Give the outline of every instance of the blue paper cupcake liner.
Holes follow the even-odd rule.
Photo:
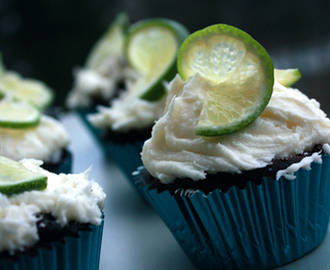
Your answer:
[[[225,193],[215,190],[206,196],[200,191],[189,193],[179,190],[172,196],[168,191],[157,193],[147,185],[139,187],[151,205],[155,208],[186,254],[199,269],[271,269],[285,264],[295,260],[317,247],[324,238],[329,225],[330,207],[330,178],[330,156],[322,155],[322,164],[312,163],[311,170],[301,169],[296,173],[296,179],[288,180],[283,177],[277,181],[265,177],[260,185],[249,182],[244,190],[233,186]],[[140,173],[140,179],[144,179],[146,173],[143,169]]]
[[[139,189],[135,185],[136,178],[133,174],[137,168],[143,165],[141,158],[141,153],[144,142],[145,141],[137,140],[133,142],[121,143],[114,142],[110,140],[101,139],[101,130],[91,125],[87,119],[87,115],[95,112],[95,109],[79,109],[78,113],[83,121],[91,132],[94,137],[100,145],[106,155],[112,159],[120,169],[128,180],[130,184],[136,191],[140,193]]]
[[[81,270],[95,270],[99,269],[99,264],[104,218],[102,218],[101,224],[97,226],[94,225],[90,226],[91,231],[79,231],[79,238],[71,237],[65,237],[64,243],[59,243],[55,242],[51,243],[51,248],[40,248],[36,256],[21,255],[17,261],[13,262],[6,260],[0,261],[0,269],[3,270],[74,270],[78,269]]]

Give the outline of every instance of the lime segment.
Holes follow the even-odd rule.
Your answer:
[[[256,119],[261,113],[269,102],[273,90],[274,76],[274,70],[272,61],[265,49],[248,34],[234,27],[227,25],[220,24],[211,26],[196,32],[189,36],[180,47],[178,54],[178,70],[181,77],[185,80],[198,73],[215,86],[205,92],[202,109],[196,131],[196,135],[209,136],[217,136],[242,129]]]
[[[163,80],[171,80],[174,76],[176,72],[176,58],[178,49],[182,42],[188,35],[188,31],[180,23],[165,19],[151,19],[137,22],[129,28],[128,36],[126,46],[126,53],[129,64],[132,69],[138,73],[139,77],[132,85],[131,90],[133,94],[143,99],[150,100],[148,101],[158,100],[166,92],[162,83]]]
[[[29,103],[25,101],[18,101],[3,99],[0,103],[0,127],[13,128],[23,128],[32,127],[38,125],[41,115],[41,111],[37,108]]]
[[[37,80],[32,79],[22,78],[18,73],[10,71],[5,71],[0,78],[0,91],[2,94],[11,93],[15,99],[21,100],[25,100],[31,102],[40,108],[44,108],[50,105],[54,98],[54,94],[52,90],[46,85],[42,82]]]
[[[0,155],[0,192],[9,195],[20,193],[25,191],[36,190],[41,190],[47,188],[47,177],[41,174],[35,173],[27,169],[20,163],[4,157]]]
[[[112,56],[117,56],[123,54],[125,40],[126,36],[126,32],[129,24],[129,19],[127,13],[119,13],[116,17],[114,21],[109,27],[106,32],[97,42],[92,49],[86,61],[86,67],[91,69],[96,70],[102,69],[102,63],[108,58]]]
[[[275,81],[277,81],[278,82],[284,86],[289,87],[299,80],[301,78],[301,74],[299,70],[297,69],[275,69],[274,72]]]

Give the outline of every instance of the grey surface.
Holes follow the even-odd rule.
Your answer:
[[[100,263],[100,270],[106,270],[110,269],[119,270],[123,269],[128,270],[155,270],[191,270],[196,269],[190,262],[182,251],[172,235],[157,214],[129,185],[127,181],[111,160],[105,158],[99,146],[77,115],[73,113],[69,113],[62,116],[62,121],[66,127],[71,137],[70,148],[74,155],[73,172],[79,173],[85,170],[92,165],[92,171],[90,177],[99,183],[107,194],[105,210],[105,223],[103,235],[101,256]],[[326,237],[319,247],[299,260],[277,269],[286,270],[292,269],[311,270],[317,270],[330,269],[330,236],[329,231]]]

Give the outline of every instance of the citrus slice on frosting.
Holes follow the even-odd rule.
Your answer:
[[[265,49],[255,40],[245,32],[235,27],[223,24],[219,24],[210,26],[192,34],[184,41],[179,50],[178,55],[178,71],[183,80],[186,80],[197,73],[209,81],[212,87],[205,92],[200,118],[196,128],[196,134],[204,136],[217,136],[239,130],[243,128],[255,120],[267,106],[273,91],[274,75],[274,69],[272,61]]]
[[[18,73],[13,71],[7,71],[4,66],[2,59],[2,55],[0,55],[0,97],[8,94],[12,95],[15,99],[24,100],[34,103],[37,106],[42,109],[45,108],[51,104],[54,98],[53,90],[44,83],[36,79],[24,78]]]
[[[161,19],[151,19],[139,21],[131,26],[128,31],[128,35],[126,45],[126,57],[131,68],[138,74],[137,79],[131,84],[131,93],[139,98],[151,101],[157,100],[165,94],[165,89],[162,83],[165,80],[171,80],[175,75],[177,71],[176,66],[177,51],[184,39],[188,36],[188,32],[186,28],[173,20]]]
[[[7,158],[0,155],[0,193],[7,194],[5,195],[10,195],[32,190],[41,190],[47,188],[47,177],[41,174],[33,172],[27,169],[20,163]]]
[[[15,100],[9,99],[5,97],[5,98],[0,101],[0,127],[11,128],[25,128],[37,126],[39,122],[41,117],[41,110],[36,107],[30,103],[25,101],[19,100]]]
[[[113,56],[117,57],[118,55],[122,55],[124,51],[124,46],[126,35],[127,29],[129,25],[129,16],[125,13],[119,13],[113,22],[109,27],[102,37],[98,40],[91,50],[86,60],[86,67],[95,70],[99,70],[99,69],[104,61],[106,59]]]
[[[299,70],[297,69],[275,69],[274,72],[275,81],[276,81],[283,85],[284,86],[289,87],[295,83],[301,78],[301,74]]]

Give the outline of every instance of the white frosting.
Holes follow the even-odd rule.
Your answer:
[[[88,116],[88,120],[92,123],[91,124],[99,128],[109,128],[116,131],[126,131],[135,128],[141,129],[147,127],[152,126],[156,120],[160,118],[163,115],[166,98],[165,96],[159,100],[153,102],[141,99],[132,94],[129,90],[121,93],[118,98],[113,100],[110,107],[104,107],[102,106],[98,107],[99,112]]]
[[[186,177],[196,180],[205,179],[206,173],[226,172],[237,173],[244,171],[263,167],[270,163],[274,157],[280,158],[304,152],[317,144],[330,143],[330,121],[320,107],[319,103],[315,99],[310,99],[298,90],[284,87],[275,81],[273,94],[269,103],[263,113],[252,123],[243,129],[237,132],[216,137],[204,137],[195,135],[195,128],[198,122],[203,100],[203,93],[212,85],[197,74],[184,83],[178,75],[169,85],[169,93],[165,115],[158,120],[153,128],[152,137],[145,142],[142,153],[142,158],[144,165],[149,172],[164,183],[169,183],[178,177]]]
[[[101,187],[95,182],[88,179],[91,168],[80,174],[55,174],[38,167],[43,163],[36,160],[29,160],[25,159],[20,162],[29,170],[46,175],[48,178],[48,184],[46,190],[36,191],[29,191],[8,197],[0,193],[0,252],[6,250],[10,252],[30,246],[37,242],[38,238],[36,223],[38,220],[34,214],[39,212],[50,213],[55,217],[58,223],[62,226],[71,221],[75,221],[83,223],[90,223],[95,225],[99,225],[101,221],[101,211],[104,207],[104,201],[106,196]]]
[[[74,84],[73,88],[69,93],[66,102],[67,108],[87,107],[91,105],[93,95],[94,96],[99,96],[107,100],[111,98],[114,95],[118,81],[120,81],[124,76],[124,70],[125,66],[123,62],[122,56],[115,56],[111,55],[113,56],[107,58],[97,70],[86,67],[87,68],[77,68],[74,72]]]
[[[63,149],[69,144],[70,140],[69,135],[63,125],[55,119],[45,115],[42,115],[40,122],[36,127],[18,129],[8,128],[0,128],[0,154],[11,159],[18,161],[24,158],[30,158],[39,159],[45,161],[52,159],[57,152]]]

